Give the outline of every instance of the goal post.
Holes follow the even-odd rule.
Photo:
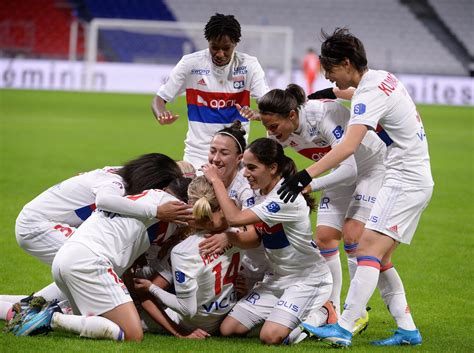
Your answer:
[[[175,65],[183,55],[199,50],[207,48],[208,44],[204,37],[204,23],[118,19],[96,18],[91,21],[87,27],[85,62],[86,87],[90,87],[93,67],[96,62],[121,62]],[[290,27],[242,25],[242,39],[237,46],[237,50],[257,57],[264,70],[269,71],[274,70],[284,77],[286,81],[290,82],[292,66],[293,36],[293,31]]]

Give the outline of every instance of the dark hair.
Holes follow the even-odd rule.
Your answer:
[[[282,146],[275,140],[268,138],[258,138],[251,143],[247,148],[257,159],[261,163],[267,166],[271,166],[273,163],[277,163],[277,172],[281,177],[285,179],[297,173],[297,168],[293,160],[285,155]],[[309,194],[304,194],[307,204],[312,212],[315,207],[315,201]]]
[[[188,187],[191,182],[193,179],[192,178],[184,177],[178,177],[180,178],[173,179],[169,184],[166,189],[172,192],[171,193],[175,196],[180,200],[186,203],[188,203]]]
[[[321,30],[321,35],[324,41],[321,46],[320,62],[324,70],[330,71],[332,67],[340,64],[347,58],[357,71],[362,72],[367,69],[367,58],[363,43],[359,39],[349,32],[348,28],[336,28],[332,34],[329,34]]]
[[[223,36],[228,36],[233,43],[237,43],[240,41],[241,33],[241,28],[240,24],[233,15],[225,15],[217,13],[207,22],[204,31],[204,36],[207,41],[209,41],[213,39],[217,39]]]
[[[126,193],[130,195],[133,194],[137,194],[148,189],[162,189],[168,185],[173,180],[182,176],[181,170],[174,160],[164,154],[158,153],[148,153],[128,162],[121,168],[116,173],[121,176],[125,183]]]
[[[219,134],[226,136],[226,135],[232,138],[234,141],[239,152],[239,154],[242,154],[246,148],[246,142],[245,138],[246,132],[245,130],[242,126],[242,124],[240,120],[234,120],[231,126],[225,127],[217,132],[216,135]]]
[[[290,114],[291,110],[297,111],[298,108],[306,102],[306,95],[302,87],[296,84],[289,84],[285,90],[279,89],[273,89],[268,92],[257,101],[260,114],[277,114],[286,117]]]

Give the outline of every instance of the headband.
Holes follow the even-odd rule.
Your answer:
[[[219,131],[221,132],[218,132],[218,134],[224,134],[229,136],[233,138],[236,142],[239,147],[240,153],[243,153],[243,149],[242,146],[235,136],[228,132],[223,131]]]

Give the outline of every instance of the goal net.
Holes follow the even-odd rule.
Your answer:
[[[107,62],[142,63],[152,64],[175,65],[183,55],[199,50],[207,48],[208,44],[204,37],[204,23],[111,19],[96,18],[90,22],[86,41],[86,61],[89,71],[96,61]],[[242,39],[238,45],[237,50],[257,57],[260,63],[265,71],[276,71],[290,82],[293,35],[292,29],[288,27],[242,25]]]

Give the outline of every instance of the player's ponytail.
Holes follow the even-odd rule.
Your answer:
[[[260,114],[271,115],[277,114],[283,117],[288,117],[291,111],[297,111],[299,107],[306,102],[306,97],[303,89],[299,86],[295,84],[289,84],[286,90],[278,89],[273,89],[268,92],[257,101],[258,107]]]
[[[291,83],[286,87],[285,91],[293,96],[296,100],[298,104],[298,107],[302,105],[306,102],[306,95],[304,89],[300,86],[296,84]]]
[[[226,136],[226,135],[233,139],[237,148],[238,154],[242,154],[246,148],[246,141],[245,137],[246,133],[245,129],[244,129],[240,120],[233,120],[235,121],[231,125],[220,130],[216,133],[218,134]]]
[[[205,220],[207,219],[212,220],[212,214],[219,209],[219,204],[213,188],[211,184],[207,180],[204,176],[199,176],[192,180],[188,188],[188,195],[189,201],[193,206],[193,215],[196,220]]]

